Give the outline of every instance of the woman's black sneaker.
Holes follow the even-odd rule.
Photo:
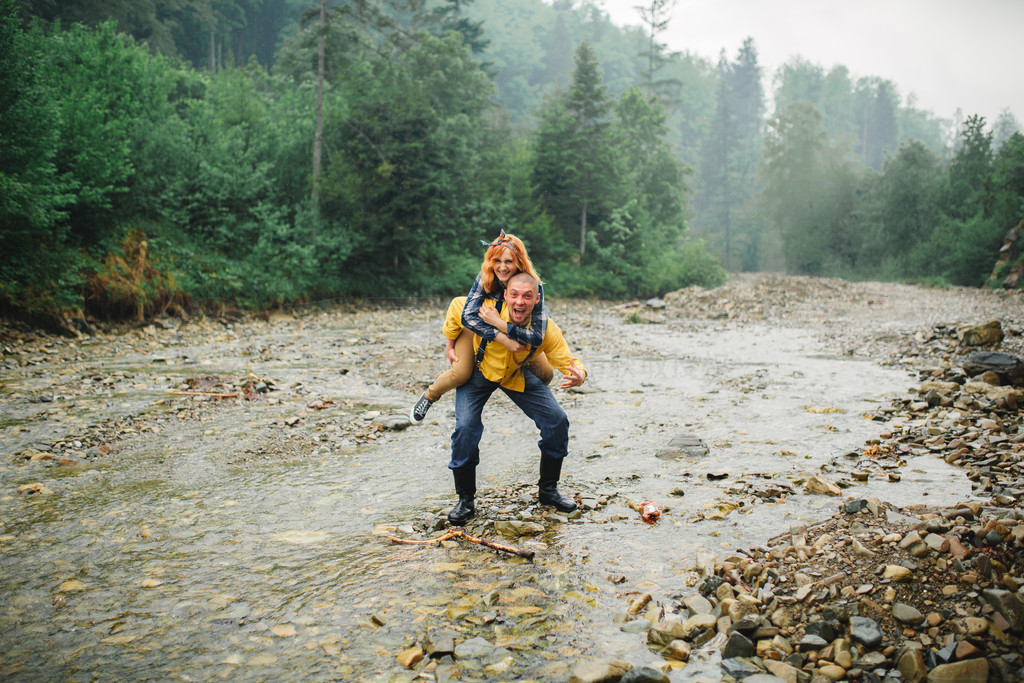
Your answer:
[[[410,414],[410,419],[413,424],[419,424],[424,420],[428,410],[432,406],[433,402],[426,398],[425,392],[417,401],[412,408]]]

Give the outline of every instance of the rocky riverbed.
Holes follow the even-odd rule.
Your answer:
[[[664,314],[723,320],[767,320],[782,324],[816,318],[835,349],[914,369],[922,380],[917,392],[895,400],[877,416],[898,419],[875,439],[822,467],[822,476],[809,478],[804,489],[839,499],[833,517],[810,527],[800,526],[720,561],[701,558],[699,592],[673,604],[652,603],[647,593],[629,607],[624,618],[649,620],[648,642],[671,659],[687,660],[694,646],[720,647],[724,676],[747,680],[822,681],[850,680],[1011,681],[1024,679],[1024,512],[1020,503],[1024,488],[1024,434],[1021,430],[1023,364],[1018,356],[983,351],[997,349],[1017,353],[1022,346],[1019,296],[1016,292],[929,291],[913,288],[789,278],[759,278],[714,291],[686,290],[669,294]],[[857,483],[879,475],[897,481],[909,455],[931,454],[967,471],[983,501],[954,504],[896,506],[856,495]],[[664,680],[654,671],[632,676],[628,665],[608,661],[580,666],[573,680]],[[638,320],[659,320],[660,301],[632,309]]]
[[[532,562],[458,538],[409,547],[387,539],[429,541],[443,535],[451,496],[443,465],[451,407],[439,403],[427,425],[407,430],[406,407],[438,369],[440,304],[312,308],[252,319],[241,316],[159,320],[137,328],[102,327],[80,339],[55,338],[9,323],[2,327],[3,450],[1,556],[18,578],[7,578],[3,670],[12,679],[85,679],[112,667],[123,676],[209,677],[482,680],[1020,680],[1022,673],[1022,446],[1020,369],[977,354],[989,350],[1021,357],[1024,323],[1020,294],[757,275],[712,290],[687,289],[647,303],[552,302],[552,312],[592,372],[579,392],[558,394],[574,421],[574,458],[561,488],[576,495],[582,508],[568,517],[534,504],[530,428],[497,402],[484,450],[506,453],[507,466],[486,457],[478,516],[465,532],[530,552]],[[334,575],[352,593],[345,601],[313,595],[347,543],[360,561]],[[212,624],[232,624],[238,635],[213,627],[197,652],[196,632],[163,620],[184,610]],[[266,553],[240,583],[228,568],[243,548]],[[123,561],[97,562],[97,547],[116,536]],[[661,520],[646,524],[636,509],[648,497],[661,506]],[[126,579],[138,594],[121,607],[109,594]],[[194,581],[197,540],[209,565]],[[261,532],[249,531],[238,513],[258,519]],[[421,452],[435,463],[424,469],[413,464]]]

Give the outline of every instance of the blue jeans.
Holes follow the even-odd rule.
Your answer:
[[[532,419],[540,431],[539,447],[541,455],[560,460],[568,454],[568,418],[549,388],[531,372],[523,372],[525,380],[525,390],[521,392],[507,390],[498,383],[487,380],[475,367],[471,379],[456,389],[456,426],[451,438],[452,449],[449,469],[476,467],[479,463],[479,444],[483,431],[481,415],[484,406],[495,390],[500,388],[526,415]]]

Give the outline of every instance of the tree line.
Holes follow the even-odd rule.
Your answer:
[[[675,2],[650,0],[642,7],[640,28],[617,29],[594,2],[521,0],[320,0],[143,0],[129,4],[0,0],[0,220],[5,258],[0,266],[0,305],[10,312],[55,313],[86,309],[108,314],[144,316],[189,303],[230,302],[257,308],[355,295],[388,297],[453,294],[466,289],[480,263],[478,244],[503,228],[521,235],[553,296],[642,297],[693,284],[714,286],[730,271],[767,269],[858,278],[917,279],[981,286],[991,271],[1002,235],[1022,218],[1022,145],[1019,126],[1008,111],[991,127],[974,115],[953,127],[901,97],[895,83],[793,59],[774,74],[770,102],[752,38],[716,64],[694,54],[669,52],[662,41]]]
[[[458,28],[474,27],[408,2],[404,14],[370,2],[331,7],[322,23],[313,16],[280,50],[273,74],[256,62],[204,71],[142,46],[111,23],[23,26],[13,0],[3,0],[0,150],[4,191],[0,206],[5,251],[0,294],[8,307],[45,312],[86,308],[141,316],[186,302],[231,301],[256,308],[346,295],[397,296],[449,294],[467,290],[480,264],[480,239],[491,239],[503,228],[522,235],[553,294],[623,296],[650,294],[689,284],[715,284],[725,275],[713,255],[686,234],[683,167],[661,135],[664,114],[655,97],[635,91],[616,99],[604,91],[592,52],[581,44],[571,86],[552,95],[545,107],[553,127],[549,134],[526,135],[495,115],[494,84]],[[327,48],[323,82],[323,167],[316,179],[311,174],[318,78],[317,42],[322,37]],[[578,241],[579,201],[589,202],[585,235]]]
[[[781,261],[790,272],[868,279],[906,280],[974,286],[998,283],[1000,272],[990,279],[1005,235],[1024,218],[1024,137],[1014,116],[1006,110],[992,127],[979,115],[959,117],[946,144],[920,125],[927,118],[913,109],[894,109],[890,103],[899,96],[893,83],[867,78],[852,87],[844,68],[827,74],[797,62],[781,78],[786,97],[776,96],[776,113],[767,120],[760,164],[760,195],[753,206],[777,238]]]
[[[1,293],[8,306],[47,311],[87,306],[142,315],[181,301],[226,300],[258,307],[346,295],[393,296],[450,294],[468,289],[480,261],[479,243],[506,228],[523,236],[553,294],[617,296],[642,295],[689,284],[715,284],[724,276],[714,256],[686,236],[681,165],[657,136],[658,105],[654,99],[635,92],[623,101],[578,101],[569,88],[549,100],[562,129],[553,146],[515,130],[494,115],[494,85],[460,34],[423,6],[418,13],[385,12],[372,3],[333,7],[322,26],[314,17],[282,48],[273,75],[253,61],[244,67],[201,71],[139,45],[112,24],[22,27],[11,0],[4,0],[2,91],[7,94],[2,116],[4,259]],[[615,178],[552,179],[544,164],[585,158],[587,149],[615,166]],[[323,171],[311,176],[317,73],[316,42],[323,35],[328,55],[323,100]],[[597,74],[592,54],[582,45],[573,87],[592,96]],[[581,197],[594,198],[584,247],[575,242],[575,208]],[[590,118],[583,110],[593,105],[624,110],[628,101],[630,119]],[[668,175],[647,187],[654,170],[667,164]],[[562,228],[574,235],[568,245],[558,237]],[[631,142],[646,135],[642,149]]]

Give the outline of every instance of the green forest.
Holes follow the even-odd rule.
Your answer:
[[[256,310],[357,297],[386,299],[447,296],[466,292],[481,265],[481,243],[504,230],[522,236],[551,296],[649,297],[690,285],[716,286],[731,272],[756,271],[993,287],[1017,263],[1005,257],[993,273],[1006,234],[1024,218],[1024,134],[1008,109],[994,123],[969,113],[949,122],[921,109],[890,80],[794,58],[765,79],[754,38],[724,49],[717,59],[670,51],[664,42],[675,0],[648,0],[638,6],[638,26],[621,29],[588,0],[0,0],[0,310],[8,315],[140,319],[175,311],[235,306]]]

